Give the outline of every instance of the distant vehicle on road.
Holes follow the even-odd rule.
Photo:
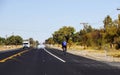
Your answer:
[[[24,40],[23,43],[23,49],[28,48],[30,47],[30,43],[29,40]]]

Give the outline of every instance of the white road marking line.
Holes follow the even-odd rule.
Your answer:
[[[45,51],[54,57],[61,61],[65,63],[66,61],[55,55],[50,52],[46,49],[44,48]]]

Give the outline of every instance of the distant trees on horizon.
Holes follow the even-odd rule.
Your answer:
[[[22,45],[24,39],[20,36],[18,35],[12,35],[6,38],[0,37],[0,45]],[[30,39],[26,39],[30,41],[30,44],[33,48],[34,46],[39,44],[39,41],[34,40],[33,38],[28,38]]]

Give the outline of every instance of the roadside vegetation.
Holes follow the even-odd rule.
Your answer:
[[[75,46],[78,47],[78,46],[82,48],[83,49],[93,49],[98,51],[102,50],[106,50],[104,49],[111,51],[112,51],[113,54],[109,54],[115,56],[120,56],[120,53],[118,52],[120,50],[120,14],[119,14],[117,19],[113,20],[108,14],[103,21],[104,26],[101,28],[96,29],[91,26],[92,25],[86,24],[85,23],[84,28],[77,32],[76,32],[74,27],[69,26],[65,26],[56,31],[52,34],[52,37],[50,37],[44,42],[47,44],[57,45],[60,46],[62,41],[65,40],[68,42],[68,48],[70,48],[74,46],[75,48]],[[115,50],[119,50],[117,51]]]
[[[12,35],[6,38],[0,37],[0,50],[4,50],[9,49],[19,48],[22,47],[23,39],[21,36],[18,35],[14,36],[16,35]],[[39,42],[34,40],[33,38],[29,38],[28,40],[30,41],[30,45],[33,47],[34,47],[39,44]]]

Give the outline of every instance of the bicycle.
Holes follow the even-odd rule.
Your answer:
[[[63,54],[66,55],[66,51],[67,51],[66,47],[63,47]]]

